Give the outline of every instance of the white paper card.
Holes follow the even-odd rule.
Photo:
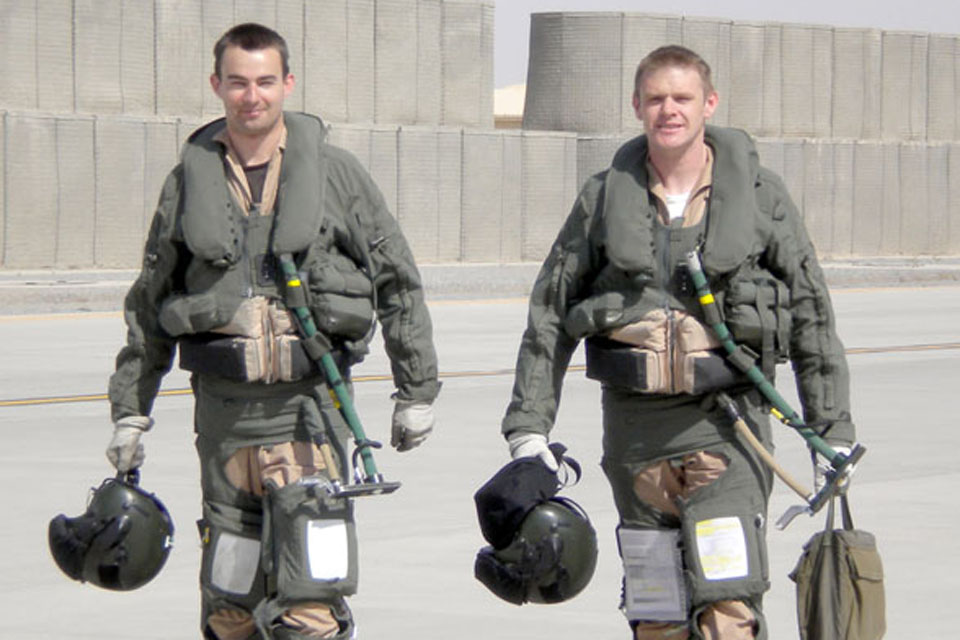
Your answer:
[[[312,578],[316,580],[335,580],[347,578],[349,567],[349,560],[348,537],[346,523],[341,520],[312,520],[307,523],[307,550],[310,573]]]
[[[741,521],[739,517],[723,517],[696,522],[696,536],[699,559],[706,580],[721,580],[746,577],[748,573],[748,562],[746,540]]]

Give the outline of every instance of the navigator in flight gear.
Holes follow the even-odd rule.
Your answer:
[[[62,514],[51,520],[48,533],[50,550],[57,564],[70,578],[83,582],[90,582],[104,589],[123,591],[137,589],[153,579],[164,566],[172,546],[174,528],[170,515],[160,500],[139,487],[139,475],[135,472],[104,480],[94,491],[86,511],[83,515],[71,519]]]

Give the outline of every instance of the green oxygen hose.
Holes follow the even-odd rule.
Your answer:
[[[309,355],[320,364],[340,411],[352,433],[357,446],[365,474],[365,481],[381,481],[382,477],[378,471],[371,449],[380,445],[368,440],[346,385],[330,352],[331,346],[328,340],[318,330],[311,313],[306,304],[306,296],[295,264],[291,255],[285,254],[278,257],[286,285],[286,300],[288,308],[295,314],[304,337],[303,344]]]
[[[748,366],[737,366],[773,405],[772,413],[783,423],[795,429],[807,442],[811,447],[827,459],[833,468],[840,469],[848,458],[835,450],[811,428],[806,426],[801,416],[795,411],[757,367],[753,358],[753,363]],[[706,321],[718,337],[727,353],[735,363],[749,362],[743,359],[744,350],[736,344],[728,328],[721,315],[702,268],[698,252],[692,251],[687,254],[687,266],[697,293]]]

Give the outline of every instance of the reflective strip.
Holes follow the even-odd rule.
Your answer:
[[[699,298],[699,300],[702,305],[706,305],[715,303],[715,299],[712,293],[707,293]]]
[[[211,582],[214,587],[226,592],[236,594],[248,594],[253,584],[259,563],[260,553],[260,540],[240,536],[224,531],[219,534],[214,553],[211,572]]]
[[[337,580],[344,579],[348,576],[349,566],[349,554],[347,526],[344,520],[312,520],[307,523],[306,541],[308,560],[311,577],[316,580]]]

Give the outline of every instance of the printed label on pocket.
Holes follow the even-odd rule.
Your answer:
[[[699,560],[704,576],[708,580],[722,580],[747,577],[748,573],[748,561],[746,539],[740,518],[736,517],[722,517],[696,522],[696,537]]]

